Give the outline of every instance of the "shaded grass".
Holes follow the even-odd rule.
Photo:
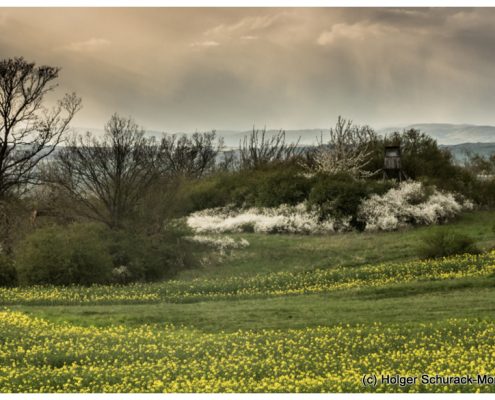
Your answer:
[[[201,302],[188,304],[163,303],[140,305],[38,306],[12,306],[8,309],[21,311],[57,322],[68,322],[72,324],[86,326],[107,326],[115,324],[136,325],[154,323],[170,323],[192,327],[205,332],[234,331],[241,329],[283,329],[322,326],[331,326],[341,323],[411,323],[416,324],[429,321],[438,321],[450,318],[495,318],[495,278],[491,277],[458,279],[447,281],[420,282],[377,288],[371,288],[313,295],[291,296],[274,298]]]

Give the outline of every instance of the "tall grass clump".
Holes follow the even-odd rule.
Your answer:
[[[467,235],[450,229],[448,230],[443,230],[437,231],[425,236],[422,240],[422,243],[420,247],[420,253],[423,258],[437,258],[460,254],[478,254],[482,251],[476,246],[475,240]]]

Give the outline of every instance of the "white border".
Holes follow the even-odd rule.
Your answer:
[[[87,398],[110,400],[151,399],[170,399],[185,400],[229,399],[245,400],[249,398],[258,400],[269,399],[283,399],[294,398],[306,400],[337,399],[363,399],[372,400],[384,398],[388,399],[411,400],[420,398],[439,399],[443,399],[461,396],[464,399],[477,399],[482,400],[490,398],[493,399],[493,394],[422,394],[418,393],[410,394],[404,393],[374,394],[370,393],[356,394],[276,394],[252,394],[248,393],[242,394],[230,394],[226,393],[212,394],[206,394],[202,393],[198,394],[90,394],[82,393],[80,394],[0,394],[0,400],[17,399],[39,399],[46,400],[50,399],[59,400],[80,400],[82,397]]]
[[[305,0],[235,0],[233,1],[223,0],[132,0],[17,0],[0,0],[0,7],[495,7],[495,0],[417,0]]]
[[[391,1],[381,0],[377,1],[361,0],[294,0],[289,3],[285,0],[238,0],[234,1],[216,0],[143,0],[139,1],[133,0],[11,0],[0,0],[0,7],[495,7],[495,0],[480,0],[468,1],[457,0],[453,1],[439,0],[398,0]],[[290,399],[294,398],[311,400],[322,399],[391,399],[408,400],[420,398],[433,399],[459,398],[460,395],[463,399],[494,399],[494,394],[399,394],[395,393],[381,394],[243,394],[221,394],[80,394],[0,394],[0,400],[21,399],[62,400],[87,398],[108,400],[145,399],[155,399],[160,398],[184,400],[193,399],[243,399]]]

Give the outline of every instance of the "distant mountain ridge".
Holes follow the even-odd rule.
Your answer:
[[[436,139],[439,144],[446,145],[455,145],[463,143],[490,143],[495,142],[495,126],[485,125],[457,124],[435,123],[421,123],[404,126],[384,128],[377,131],[382,134],[390,133],[396,131],[400,131],[413,128],[418,129]]]
[[[378,134],[387,134],[397,131],[414,128],[426,133],[434,138],[442,145],[455,145],[463,143],[495,143],[495,126],[485,125],[457,124],[437,123],[420,123],[401,126],[394,126],[385,128],[377,129]],[[310,128],[306,129],[286,129],[286,140],[290,142],[294,142],[300,139],[300,144],[307,145],[315,144],[320,136],[328,133],[328,128]],[[223,137],[226,145],[230,147],[237,146],[242,139],[253,130],[217,130],[217,135]],[[103,134],[103,129],[88,128],[76,127],[75,130],[80,133],[89,131],[99,135]],[[149,130],[145,132],[147,136],[153,136],[159,139],[165,134],[160,131]],[[279,129],[269,129],[266,134],[269,136],[279,133]],[[193,132],[186,132],[187,135]],[[178,132],[179,135],[184,132]]]
[[[389,134],[395,131],[401,131],[413,128],[418,129],[436,139],[440,146],[449,149],[453,154],[456,160],[460,162],[465,161],[467,152],[487,156],[495,153],[495,126],[485,125],[458,124],[436,123],[419,123],[404,126],[400,126],[378,129],[377,132],[382,135]],[[329,129],[309,128],[311,129],[301,129],[285,130],[287,143],[299,141],[299,145],[315,145],[322,134],[324,141]],[[246,135],[247,137],[253,130],[217,130],[217,136],[224,138],[224,145],[228,148],[236,148]],[[79,127],[74,130],[79,133],[92,132],[98,136],[103,134],[103,129],[83,128]],[[148,130],[145,134],[150,137],[155,137],[158,141],[164,134],[164,132]],[[268,137],[273,135],[279,132],[279,130],[271,129],[266,131]],[[178,132],[178,134],[183,134],[183,132]]]

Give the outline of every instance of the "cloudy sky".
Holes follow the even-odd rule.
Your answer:
[[[74,90],[83,98],[84,107],[74,124],[86,127],[101,127],[113,112],[132,116],[147,129],[171,132],[217,129],[248,129],[254,125],[277,129],[324,128],[333,125],[338,114],[378,128],[392,125],[427,122],[495,124],[495,9],[297,8],[255,8],[67,9],[4,9],[0,10],[0,53],[3,58],[21,56],[41,64],[57,65],[62,68],[57,95]]]

